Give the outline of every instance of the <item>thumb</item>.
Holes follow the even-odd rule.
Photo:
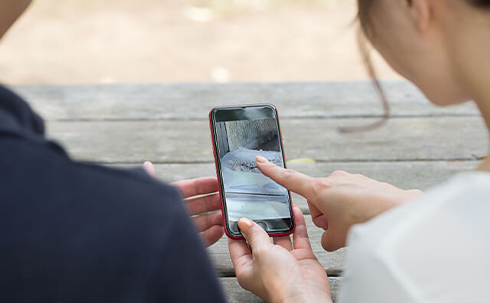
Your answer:
[[[305,175],[296,171],[280,167],[270,162],[265,158],[261,156],[256,156],[257,164],[262,173],[276,182],[289,190],[299,194],[307,198],[312,194],[312,187],[314,178]]]
[[[272,246],[272,244],[268,235],[261,227],[254,222],[246,218],[242,218],[238,221],[238,225],[244,237],[248,243],[252,250],[252,253],[257,250],[263,249]]]

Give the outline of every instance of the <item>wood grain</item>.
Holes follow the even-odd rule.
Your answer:
[[[287,159],[310,158],[320,162],[359,161],[369,162],[411,160],[473,160],[483,158],[487,151],[487,134],[481,117],[426,117],[424,118],[395,118],[389,121],[387,125],[371,132],[361,134],[356,137],[339,134],[336,127],[343,126],[363,125],[374,121],[370,119],[289,119],[281,122]],[[182,121],[116,121],[52,122],[47,124],[49,136],[65,145],[74,158],[104,163],[139,163],[149,160],[159,163],[192,163],[213,162],[210,134],[207,121]]]
[[[385,181],[404,189],[417,188],[425,190],[446,180],[458,172],[473,169],[486,154],[488,135],[476,107],[471,103],[444,108],[431,105],[416,87],[405,81],[383,81],[383,86],[390,102],[392,117],[386,125],[374,131],[351,136],[339,135],[338,127],[366,125],[375,121],[383,114],[378,93],[369,82],[356,82],[252,83],[212,84],[134,84],[47,86],[14,86],[47,121],[48,136],[62,143],[73,158],[126,168],[149,160],[155,162],[158,176],[169,182],[179,180],[215,175],[207,118],[209,110],[214,106],[231,104],[270,103],[277,105],[280,116],[288,167],[315,177],[327,176],[335,170],[344,170],[353,173],[360,173],[381,181]],[[347,249],[329,253],[321,248],[320,239],[323,231],[313,225],[305,199],[293,194],[293,201],[304,211],[313,250],[329,275],[333,298],[337,296]],[[264,302],[238,285],[227,247],[228,238],[224,237],[208,250],[221,278],[221,282],[230,302]]]
[[[263,303],[264,301],[258,297],[244,289],[240,286],[235,278],[221,278],[221,284],[223,288],[228,299],[229,303],[237,303],[241,302],[254,303]],[[329,277],[329,283],[331,290],[333,302],[336,302],[336,298],[341,284],[341,278],[337,277]]]
[[[45,86],[17,86],[13,88],[23,96],[48,120],[126,120],[197,119],[206,120],[209,111],[212,107],[220,105],[259,103],[272,103],[278,107],[281,118],[356,117],[377,117],[383,114],[379,95],[370,82],[360,81],[346,82],[264,83],[198,84],[133,84]],[[393,116],[479,115],[474,104],[466,104],[453,107],[440,108],[430,104],[419,90],[407,81],[383,81],[383,86],[389,99]]]

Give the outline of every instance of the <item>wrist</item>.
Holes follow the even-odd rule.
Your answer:
[[[310,303],[315,302],[330,303],[332,302],[330,293],[323,290],[313,289],[310,287],[292,287],[275,292],[275,296],[272,297],[271,303]]]

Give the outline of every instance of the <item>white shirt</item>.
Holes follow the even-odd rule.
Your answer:
[[[417,200],[389,211],[364,224],[353,226],[348,239],[349,248],[343,282],[337,302],[344,303],[362,302],[367,303],[389,303],[424,302],[430,303],[467,302],[490,302],[490,174],[482,172],[471,172],[458,175],[446,183],[429,191]]]

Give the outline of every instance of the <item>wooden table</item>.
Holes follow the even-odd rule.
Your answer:
[[[135,84],[56,86],[19,86],[14,89],[25,97],[47,121],[48,135],[59,141],[66,147],[73,158],[94,161],[105,165],[124,166],[141,165],[146,159],[155,162],[158,176],[168,181],[215,175],[208,123],[208,113],[212,106],[245,103],[272,103],[277,106],[280,117],[288,166],[312,176],[326,176],[335,170],[344,170],[369,176],[376,179],[389,182],[404,189],[415,188],[426,189],[449,178],[452,174],[474,168],[487,153],[487,135],[475,105],[467,104],[449,108],[437,108],[429,104],[423,95],[411,85],[402,81],[383,82],[393,111],[392,117],[386,125],[372,132],[348,136],[338,134],[337,127],[365,125],[378,119],[382,113],[379,97],[369,82],[246,83],[221,85],[217,84]],[[306,216],[314,251],[329,275],[334,297],[341,282],[341,275],[346,252],[344,248],[334,253],[326,253],[319,243],[322,232],[312,224],[305,199],[293,194],[294,203],[301,207]],[[230,302],[261,302],[261,300],[244,290],[237,284],[227,247],[227,242],[225,237],[209,249]]]

